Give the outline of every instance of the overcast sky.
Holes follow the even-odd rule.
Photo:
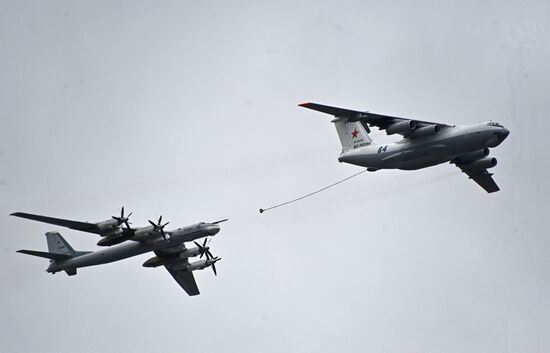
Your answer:
[[[188,2],[104,1],[0,1],[0,223],[2,234],[0,265],[0,351],[5,352],[278,352],[548,352],[550,348],[550,242],[549,238],[550,164],[547,139],[550,102],[550,5],[548,1],[357,1]],[[452,124],[467,124],[493,119],[510,129],[509,139],[491,152],[499,161],[494,177],[502,191],[490,195],[449,164],[417,171],[383,171],[365,174],[304,201],[260,215],[257,210],[302,195],[361,170],[357,167],[337,163],[340,145],[330,117],[296,106],[303,100]],[[202,295],[189,298],[165,270],[141,267],[150,254],[102,266],[80,269],[75,277],[46,274],[46,260],[14,253],[19,249],[47,250],[44,232],[58,229],[76,250],[96,250],[97,236],[7,216],[15,210],[86,221],[100,221],[117,214],[121,206],[134,213],[131,220],[136,227],[161,215],[174,226],[230,218],[211,244],[213,253],[221,257],[216,278],[209,269],[194,273]],[[375,140],[389,141],[383,134],[374,133]]]

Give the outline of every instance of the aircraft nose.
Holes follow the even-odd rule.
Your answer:
[[[212,236],[216,234],[220,231],[220,229],[219,225],[215,224],[211,224],[213,225],[209,225],[207,229],[207,233]]]
[[[501,143],[503,141],[507,138],[508,134],[509,136],[510,131],[505,128],[501,128],[503,129],[497,133],[497,137]]]

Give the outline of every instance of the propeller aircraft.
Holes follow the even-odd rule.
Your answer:
[[[69,276],[76,275],[78,268],[100,265],[117,261],[149,252],[154,252],[155,256],[142,263],[144,267],[155,267],[164,266],[181,287],[191,296],[200,294],[199,290],[193,275],[193,271],[211,267],[215,275],[217,275],[215,263],[222,259],[213,256],[208,245],[207,238],[215,236],[220,230],[219,224],[228,220],[227,219],[211,222],[202,222],[172,230],[163,230],[170,222],[162,223],[162,215],[157,222],[150,221],[148,226],[136,228],[130,227],[129,217],[132,213],[125,216],[123,207],[119,216],[114,216],[110,219],[95,223],[82,222],[56,218],[20,212],[12,213],[12,216],[48,223],[86,232],[98,234],[103,237],[97,244],[106,248],[93,252],[89,251],[75,251],[65,239],[57,232],[50,232],[46,233],[48,252],[29,250],[18,250],[21,253],[50,259],[50,264],[46,271],[53,274],[64,270]],[[184,243],[194,241],[195,247],[187,248]],[[189,259],[198,256],[200,260],[195,262],[189,262]],[[194,240],[205,238],[202,245]]]

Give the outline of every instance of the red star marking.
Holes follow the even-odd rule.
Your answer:
[[[359,131],[358,132],[355,128],[354,131],[352,133],[352,138],[357,138],[358,133]]]

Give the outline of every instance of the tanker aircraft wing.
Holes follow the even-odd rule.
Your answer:
[[[424,121],[408,118],[403,118],[377,114],[366,111],[359,111],[335,107],[323,105],[315,103],[303,103],[299,105],[303,107],[321,112],[332,115],[338,118],[345,118],[349,122],[361,121],[368,124],[368,125],[377,127],[381,130],[384,130],[390,126],[398,123],[402,123],[414,121],[415,127],[421,128],[427,126],[432,126],[436,125],[440,127],[448,127],[451,125],[440,123]],[[406,137],[406,133],[396,132]],[[390,131],[386,131],[389,135]]]
[[[458,167],[474,181],[489,193],[496,192],[500,190],[495,182],[492,177],[493,174],[488,172],[486,169],[480,170],[471,170],[464,166],[457,164]]]

